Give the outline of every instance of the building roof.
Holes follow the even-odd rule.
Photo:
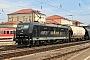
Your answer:
[[[68,19],[58,15],[53,15],[46,18],[46,23],[50,23],[59,24],[61,24],[57,21],[63,19],[70,21],[72,21]],[[50,22],[50,20],[51,20],[51,21]]]
[[[0,27],[0,30],[15,30],[15,28],[10,28],[4,27]]]
[[[17,24],[19,23],[14,21],[11,21],[7,22],[2,22],[2,24]]]
[[[46,20],[52,20],[59,19],[63,19],[71,21],[72,20],[70,20],[67,18],[62,17],[62,16],[57,15],[53,15],[48,17],[47,16]]]
[[[56,19],[60,19],[64,18],[58,15],[53,15],[48,17],[47,16],[46,20],[50,19],[48,20],[52,19],[50,20]]]
[[[53,24],[60,24],[56,21],[52,20],[46,20],[46,23]]]
[[[86,25],[89,26],[90,26],[90,24]]]
[[[77,23],[75,22],[82,24],[83,24],[83,23],[76,20],[72,20],[72,23]]]
[[[30,8],[28,9],[22,9],[15,12],[11,12],[11,13],[7,15],[14,14],[28,14],[34,12],[36,12],[43,15],[46,15],[41,13],[37,10],[34,10]]]

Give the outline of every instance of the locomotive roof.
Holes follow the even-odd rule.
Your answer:
[[[21,24],[29,24],[36,25],[47,26],[56,27],[67,28],[69,27],[67,26],[60,25],[54,24],[49,24],[36,22],[26,22],[22,23],[18,23]]]

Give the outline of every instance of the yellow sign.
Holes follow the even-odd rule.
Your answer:
[[[54,30],[54,34],[56,34],[56,30]]]

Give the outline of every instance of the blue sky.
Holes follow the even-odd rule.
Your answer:
[[[72,20],[77,20],[83,23],[85,24],[83,25],[87,25],[90,24],[90,0],[0,0],[0,22],[4,22],[7,21],[7,14],[9,14],[11,12],[17,11],[18,10],[26,8],[30,8],[41,11],[43,13],[47,15],[45,16],[50,16],[56,14],[69,19],[71,20],[74,19]],[[73,16],[68,16],[71,15]],[[41,8],[42,6],[42,10]]]

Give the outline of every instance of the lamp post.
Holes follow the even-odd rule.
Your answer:
[[[73,20],[73,15],[66,15],[68,16],[72,16],[72,19],[70,20]]]
[[[70,16],[72,17],[71,21],[72,19],[73,21],[73,15],[67,15],[65,16]],[[70,25],[70,20],[69,22]]]
[[[72,21],[73,19],[73,15],[68,15],[71,16],[72,16]],[[73,23],[72,22],[72,24],[73,24]]]
[[[73,19],[73,15],[68,15],[71,16],[72,16],[72,21]]]

